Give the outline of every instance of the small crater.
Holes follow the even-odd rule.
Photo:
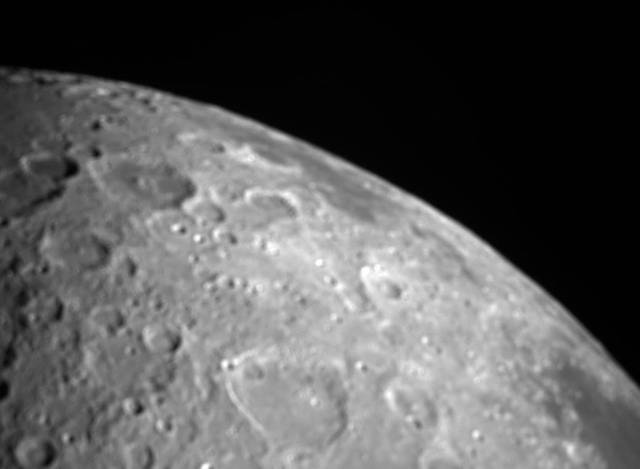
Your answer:
[[[28,469],[36,469],[50,467],[55,461],[57,457],[57,451],[54,445],[46,438],[35,436],[26,436],[19,441],[14,450],[14,457],[21,468]]]
[[[196,243],[194,236],[198,235],[202,236],[204,241],[204,235],[197,232],[198,228],[192,218],[186,215],[182,211],[176,210],[164,210],[153,213],[146,221],[147,226],[152,235],[170,249],[183,250],[191,248]]]
[[[258,384],[262,384],[267,377],[267,373],[261,363],[252,360],[248,362],[243,366],[241,370],[243,383],[249,385]]]
[[[23,156],[20,161],[23,170],[36,176],[40,176],[49,178],[55,181],[60,181],[71,177],[75,175],[79,172],[79,165],[73,160],[66,157],[59,157],[46,152],[41,152]]]
[[[249,287],[249,283],[245,278],[229,275],[222,273],[211,273],[207,275],[202,287],[207,291],[212,293],[224,291],[239,290],[247,290]]]
[[[142,335],[143,341],[146,347],[150,352],[160,354],[173,353],[178,350],[181,344],[181,333],[173,327],[162,324],[152,324],[146,326],[143,330]]]
[[[402,287],[395,282],[387,278],[385,278],[380,280],[378,287],[382,295],[390,299],[400,299],[403,291]]]
[[[282,220],[291,219],[295,218],[298,214],[297,208],[285,197],[281,194],[258,191],[253,191],[248,193],[247,198],[252,207],[254,212],[250,217],[253,219],[250,223],[257,226],[267,226]]]
[[[160,433],[165,433],[165,434],[173,432],[174,428],[174,423],[172,417],[165,417],[159,419],[155,421],[154,426],[155,430]]]
[[[245,149],[246,153],[252,156],[253,159],[259,158],[268,164],[275,167],[289,169],[297,166],[295,164],[290,158],[285,151],[278,151],[278,147],[275,147],[271,144],[266,144],[255,142],[250,145],[252,146]]]
[[[138,273],[138,265],[129,255],[120,257],[110,272],[114,285],[122,286],[134,280],[134,279]]]
[[[125,324],[125,319],[123,313],[118,307],[111,305],[99,305],[92,310],[90,316],[93,324],[106,335],[115,335]]]
[[[74,229],[64,232],[58,233],[53,236],[49,235],[44,238],[42,244],[42,251],[49,260],[53,263],[69,267],[92,270],[104,267],[109,263],[111,255],[111,248],[109,244],[90,231],[82,229]]]
[[[11,391],[11,387],[9,381],[3,378],[0,378],[0,403],[6,400],[10,397]]]
[[[213,139],[206,133],[200,132],[187,131],[177,134],[176,139],[180,144],[187,145],[191,145],[195,144],[214,155],[222,154],[226,152],[226,146],[224,142]]]
[[[400,283],[393,279],[391,275],[387,272],[385,268],[376,264],[374,265],[367,265],[361,268],[360,273],[360,278],[366,289],[368,296],[376,303],[382,306],[401,299],[403,294],[404,290]]]
[[[131,416],[139,415],[144,412],[145,408],[142,402],[138,399],[134,397],[126,397],[122,402],[122,408],[125,414]]]
[[[64,148],[65,154],[73,161],[91,159],[99,159],[103,157],[105,153],[105,149],[102,144],[95,142],[90,143],[71,140],[66,140]]]
[[[16,362],[17,354],[14,343],[9,343],[7,344],[0,342],[0,370],[8,368],[12,366]]]
[[[182,235],[186,235],[189,231],[186,225],[183,224],[179,222],[175,223],[173,223],[170,227],[170,231],[175,234]]]
[[[281,467],[283,469],[313,469],[316,465],[316,457],[313,451],[306,448],[293,447],[285,449],[280,455]]]
[[[160,111],[160,106],[157,94],[155,93],[150,93],[146,91],[135,92],[134,97],[148,112],[152,113],[156,113]]]
[[[111,115],[106,114],[104,115],[100,115],[95,117],[90,121],[89,125],[89,129],[94,132],[100,132],[107,129],[115,123],[116,121],[115,117]]]
[[[127,469],[153,469],[155,462],[155,455],[153,451],[149,446],[136,444],[129,447],[126,452],[126,457]]]
[[[210,201],[202,202],[186,209],[190,215],[195,218],[200,226],[205,227],[210,227],[224,222],[226,218],[226,214],[222,207]]]
[[[147,368],[147,377],[146,382],[149,390],[153,393],[163,393],[169,388],[176,378],[177,364],[172,360],[161,360],[154,363]]]
[[[64,313],[64,304],[58,297],[44,294],[45,293],[39,293],[30,299],[29,303],[23,308],[23,313],[31,324],[36,325],[44,325],[53,323],[62,320]]]
[[[91,158],[96,159],[101,159],[104,154],[104,149],[98,145],[92,145],[91,147],[90,145],[88,152]]]
[[[393,414],[400,418],[418,432],[432,432],[437,426],[439,422],[439,418],[437,408],[434,402],[428,397],[424,391],[410,385],[393,381],[386,390],[384,395],[386,402]]]
[[[33,74],[33,83],[40,86],[54,85],[70,83],[75,83],[78,78],[74,76],[56,73],[42,72],[37,72]]]
[[[212,234],[215,241],[223,245],[232,246],[238,244],[238,239],[234,232],[221,228],[217,228],[213,230]]]
[[[64,431],[60,436],[61,442],[62,440],[63,445],[67,446],[72,445],[77,441],[77,436],[72,433]]]
[[[409,341],[406,333],[398,324],[398,322],[385,321],[377,327],[383,343],[393,350],[399,350],[406,346]]]
[[[361,346],[352,352],[353,358],[353,367],[360,375],[369,375],[384,376],[388,375],[396,370],[396,365],[393,356],[387,352],[376,347]]]

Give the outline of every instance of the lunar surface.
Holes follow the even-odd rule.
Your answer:
[[[640,392],[604,349],[560,304],[476,236],[422,201],[375,176],[302,141],[219,108],[129,84],[54,73],[3,70],[0,74],[0,467],[26,469],[380,469],[640,468]]]

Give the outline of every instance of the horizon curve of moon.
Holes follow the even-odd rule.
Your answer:
[[[640,467],[640,390],[603,347],[562,305],[477,236],[423,201],[376,176],[299,139],[218,107],[131,84],[52,72],[0,69],[0,468],[192,469],[400,469],[559,468],[628,469]]]

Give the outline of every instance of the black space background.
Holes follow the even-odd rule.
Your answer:
[[[0,45],[0,64],[77,72],[143,84],[221,106],[256,119],[329,150],[422,197],[484,238],[573,312],[637,381],[640,369],[636,361],[637,268],[635,250],[638,243],[631,231],[635,216],[634,151],[622,144],[631,134],[628,72],[635,56],[626,52],[627,30],[618,17],[595,11],[461,10],[455,12],[395,11],[392,4],[382,8],[302,8],[254,11],[248,6],[232,13],[184,8],[175,3],[159,20],[150,11],[133,16],[128,8],[95,4],[78,19],[78,11],[48,17],[49,12],[38,11],[25,19],[5,16]]]

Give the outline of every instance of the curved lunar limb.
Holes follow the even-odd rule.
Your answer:
[[[4,70],[0,71],[0,468],[190,469],[382,469],[559,468],[630,469],[640,465],[640,392],[605,350],[562,306],[479,238],[426,203],[375,176],[302,141],[222,109],[131,84],[46,72]]]

